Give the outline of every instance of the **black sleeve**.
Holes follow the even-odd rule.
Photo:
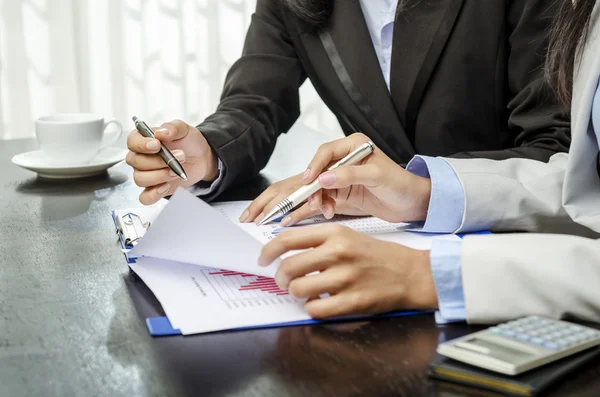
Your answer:
[[[197,127],[204,135],[224,166],[222,182],[209,199],[219,194],[228,187],[256,176],[266,164],[274,149],[277,138],[282,132],[287,132],[300,115],[299,96],[299,88],[306,78],[306,74],[298,58],[284,20],[283,5],[280,0],[258,0],[246,38],[242,56],[230,69],[226,78],[220,102],[216,111]]]
[[[558,102],[543,76],[543,69],[548,40],[549,30],[558,8],[558,3],[553,0],[519,0],[511,1],[508,9],[507,20],[509,54],[507,70],[509,98],[508,107],[509,115],[508,126],[515,140],[510,144],[513,148],[504,150],[464,152],[451,156],[460,158],[481,157],[500,160],[515,157],[524,157],[546,162],[555,152],[567,152],[570,144],[570,128],[569,111]]]

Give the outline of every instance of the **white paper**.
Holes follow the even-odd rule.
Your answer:
[[[309,320],[310,316],[303,309],[304,301],[295,299],[285,292],[278,289],[271,279],[239,273],[229,272],[193,265],[173,262],[152,258],[141,258],[130,266],[153,292],[161,304],[173,327],[180,330],[183,335],[209,332],[242,327],[277,324],[277,323]]]
[[[213,204],[213,207],[232,222],[262,243],[265,244],[274,238],[283,231],[303,227],[310,227],[322,224],[331,223],[339,224],[381,240],[398,243],[414,249],[425,250],[430,249],[433,239],[458,240],[458,236],[451,234],[433,234],[416,232],[412,231],[414,225],[407,223],[392,223],[373,217],[335,216],[332,220],[328,220],[322,216],[317,216],[303,221],[291,227],[282,227],[277,223],[271,223],[266,225],[258,226],[253,223],[240,223],[238,218],[252,201],[236,201]]]
[[[152,257],[178,262],[255,274],[263,276],[274,277],[278,265],[278,261],[267,267],[260,267],[257,263],[263,244],[242,230],[233,223],[225,220],[220,212],[184,189],[179,189],[171,198],[168,205],[162,211],[146,234],[130,253],[137,257]]]
[[[242,201],[218,203],[211,206],[181,188],[170,200],[166,208],[157,207],[149,218],[153,219],[152,225],[144,237],[129,254],[130,257],[146,256],[178,262],[244,272],[263,276],[274,277],[279,261],[265,268],[258,266],[257,262],[262,246],[274,238],[281,232],[290,228],[282,228],[276,223],[258,226],[253,223],[240,223],[238,219],[240,215],[249,205],[251,201]],[[412,225],[405,223],[391,223],[372,217],[356,217],[338,216],[330,221],[320,216],[306,220],[291,228],[312,227],[326,223],[337,223],[382,240],[398,243],[411,248],[424,250],[429,249],[434,238],[451,239],[459,239],[454,235],[439,235],[406,231]],[[287,253],[284,257],[296,254],[296,251]]]

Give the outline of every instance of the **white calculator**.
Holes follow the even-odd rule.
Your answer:
[[[496,372],[509,375],[516,375],[600,344],[600,331],[595,329],[563,321],[555,320],[537,316],[530,316],[505,323],[456,339],[440,344],[437,349],[437,353],[456,360]]]

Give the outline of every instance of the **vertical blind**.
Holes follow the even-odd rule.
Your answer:
[[[90,112],[107,117],[114,117],[123,122],[127,130],[131,129],[130,117],[135,114],[153,124],[178,118],[195,125],[215,110],[228,67],[241,55],[244,37],[257,0],[0,0],[0,139],[30,138],[34,136],[33,122],[38,116],[62,112]],[[322,103],[308,82],[301,88],[302,108],[302,122],[332,137],[341,134],[335,118]]]

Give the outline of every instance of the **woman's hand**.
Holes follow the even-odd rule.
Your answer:
[[[274,206],[294,192],[303,186],[306,179],[306,174],[296,175],[271,185],[260,195],[256,198],[242,214],[239,219],[240,223],[253,222],[259,223]],[[296,223],[301,220],[307,219],[320,214],[321,212],[319,208],[310,208],[307,202],[296,209],[281,222],[281,226],[287,226],[289,221],[292,217],[297,220],[293,223]],[[355,207],[347,205],[341,201],[336,207],[337,214],[354,215],[369,215]]]
[[[285,198],[298,189],[303,186],[302,179],[302,174],[300,174],[270,185],[267,189],[256,198],[242,214],[239,219],[240,222],[254,222],[259,223],[272,208]],[[302,219],[304,219],[320,214],[319,209],[315,210],[309,209],[305,203],[297,209]]]
[[[297,250],[306,250],[283,260],[276,275],[276,282],[280,288],[288,290],[292,296],[299,298],[308,298],[305,308],[312,317],[319,318],[353,314],[375,314],[401,309],[437,309],[437,297],[429,261],[429,252],[410,249],[399,244],[381,241],[339,225],[324,225],[285,231],[267,244],[263,249],[258,264],[264,266],[271,264],[274,260],[287,252]],[[319,298],[319,295],[330,294],[328,298]],[[306,275],[318,271],[318,274]]]
[[[353,215],[372,215],[391,222],[425,221],[431,192],[431,183],[429,179],[417,176],[405,170],[377,148],[358,165],[340,167],[334,170],[322,173],[325,169],[370,139],[363,134],[357,133],[348,137],[327,143],[320,147],[304,174],[302,181],[305,185],[318,178],[323,189],[308,198],[308,208],[289,214],[282,222],[283,226],[292,225],[306,218],[306,214],[314,215],[314,211],[320,211],[328,219],[337,213]]]

